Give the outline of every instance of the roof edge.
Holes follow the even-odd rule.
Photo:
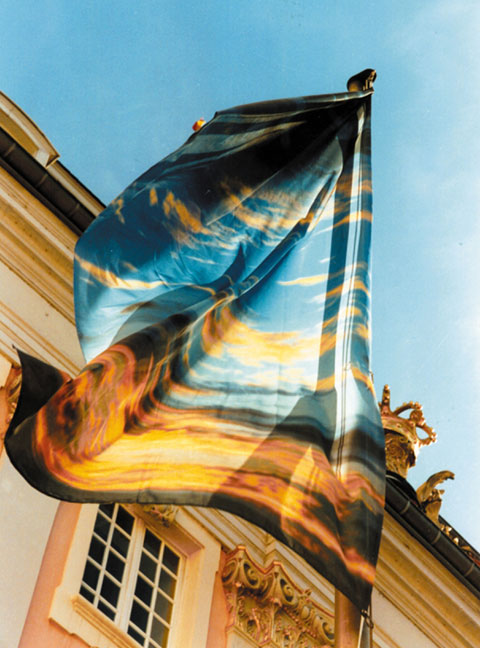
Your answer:
[[[47,167],[40,162],[13,137],[5,130],[0,127],[0,167],[2,167],[76,234],[81,235],[104,207],[103,203],[83,185],[64,167],[57,162],[51,164]]]
[[[411,499],[391,480],[387,479],[385,510],[408,532],[415,538],[465,586],[480,600],[480,567],[463,551],[413,503]]]

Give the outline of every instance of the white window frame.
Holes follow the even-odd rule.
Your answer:
[[[216,573],[219,567],[221,545],[185,510],[179,507],[174,524],[169,527],[164,527],[143,511],[142,507],[128,507],[129,512],[141,518],[149,528],[177,553],[181,558],[169,635],[168,648],[206,648],[211,604]],[[78,636],[88,644],[100,648],[140,648],[138,643],[79,593],[97,512],[98,505],[82,505],[74,537],[69,551],[61,584],[56,588],[51,607],[49,617],[70,633]],[[131,578],[131,591],[122,592],[121,596],[133,595],[135,579]]]
[[[83,577],[80,594],[89,601],[93,598],[92,604],[107,616],[112,615],[112,620],[121,629],[131,636],[130,629],[141,637],[140,647],[144,645],[146,639],[155,643],[148,628],[150,624],[155,623],[154,617],[160,618],[163,626],[167,628],[168,636],[171,632],[171,614],[183,573],[184,561],[155,529],[132,511],[128,511],[122,506],[113,504],[108,507],[110,511],[104,510],[100,513],[101,506],[97,511],[96,523],[103,520],[104,531],[108,527],[107,537],[102,533],[92,536],[99,547],[103,547],[101,556],[97,556],[95,548],[91,553],[92,545],[89,550],[87,562],[90,573],[97,572],[96,582],[93,590],[88,578]],[[145,600],[135,594],[140,572],[145,582],[151,582],[153,596],[148,604]],[[147,612],[147,626],[144,631],[136,625],[132,618],[133,612],[132,604],[137,597],[139,602],[134,604]],[[118,594],[115,602],[108,596],[102,595],[106,579],[115,583],[118,588]],[[172,594],[164,589],[160,592],[161,580],[155,581],[163,574],[170,574],[174,582]],[[155,566],[153,575],[141,571],[141,561],[145,550]],[[145,546],[146,534],[158,539],[158,554],[152,555],[150,548]],[[170,603],[170,614],[168,618],[160,614],[157,604],[159,598]],[[113,539],[119,532],[127,541],[126,553],[116,548]],[[121,561],[123,567],[121,576],[107,566],[112,559]],[[166,552],[177,558],[175,572],[170,571]],[[121,514],[128,516],[131,527],[128,532],[119,520]],[[102,607],[110,610],[108,615]]]

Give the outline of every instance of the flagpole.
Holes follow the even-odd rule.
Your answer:
[[[343,594],[335,588],[335,648],[359,648],[361,624],[362,619],[360,610]]]
[[[365,619],[362,615],[360,610],[343,594],[339,590],[335,589],[335,622],[334,626],[335,638],[334,648],[370,648],[372,639],[371,632],[365,626]],[[368,68],[348,79],[347,84],[347,88],[349,92],[356,92],[360,91],[373,90],[373,84],[377,75],[374,69]]]

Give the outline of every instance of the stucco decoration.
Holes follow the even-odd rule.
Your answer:
[[[333,645],[333,616],[310,599],[310,590],[302,590],[293,583],[280,562],[274,560],[267,568],[263,568],[253,562],[244,546],[238,546],[227,558],[222,574],[222,580],[227,600],[229,616],[228,628],[230,633],[234,631],[251,640],[244,645],[273,648],[326,648]]]
[[[8,374],[5,384],[0,387],[0,455],[2,451],[5,433],[13,416],[19,396],[21,384],[21,369],[17,366],[12,366]]]
[[[178,506],[170,505],[157,505],[154,504],[150,505],[144,505],[143,507],[144,511],[152,517],[158,522],[160,522],[163,526],[168,527],[173,523],[178,510]]]

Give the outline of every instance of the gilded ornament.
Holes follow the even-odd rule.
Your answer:
[[[382,423],[385,433],[387,469],[406,478],[409,469],[415,465],[420,448],[436,441],[436,435],[433,429],[427,425],[423,413],[422,406],[417,402],[412,401],[404,403],[392,411],[390,403],[390,387],[385,384],[381,403],[379,403]],[[416,429],[421,429],[426,433],[426,437],[419,437]],[[411,410],[409,417],[405,418],[399,415],[408,410]]]
[[[239,545],[227,558],[222,574],[222,580],[227,600],[227,606],[230,617],[229,628],[235,628],[255,640],[259,646],[274,648],[326,648],[333,645],[333,620],[330,614],[312,601],[308,590],[302,590],[293,583],[280,562],[274,560],[268,567],[263,568],[253,562],[245,547]]]

